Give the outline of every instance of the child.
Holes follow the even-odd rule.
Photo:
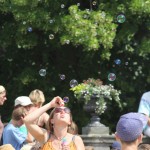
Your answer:
[[[16,150],[20,150],[24,143],[29,140],[26,134],[25,134],[21,132],[20,133],[19,127],[24,124],[23,121],[24,116],[26,115],[26,111],[25,111],[24,107],[17,107],[19,108],[15,108],[12,113],[12,117],[10,122],[8,123],[4,129],[3,134],[3,144],[11,144],[15,149]]]

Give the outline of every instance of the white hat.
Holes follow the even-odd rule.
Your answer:
[[[27,106],[33,104],[28,96],[19,96],[21,97],[17,97],[15,100],[15,106],[19,105],[23,106]]]

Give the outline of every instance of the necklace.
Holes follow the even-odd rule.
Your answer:
[[[66,134],[66,135],[60,138],[59,138],[54,134],[53,134],[55,138],[56,139],[60,141],[61,141],[66,137],[67,133]]]
[[[66,138],[67,134],[66,132],[66,135],[60,138],[59,138],[54,134],[53,133],[54,138],[58,141],[56,145],[58,145],[59,149],[60,150],[62,150],[63,144],[64,146],[67,140]]]

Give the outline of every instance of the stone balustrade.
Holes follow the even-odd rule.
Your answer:
[[[113,135],[104,135],[92,134],[94,135],[90,134],[88,135],[81,135],[82,138],[85,145],[86,146],[93,146],[94,148],[94,150],[110,150],[110,147],[115,140],[115,136]],[[150,144],[150,137],[148,137],[144,136],[143,139],[143,143],[145,143]]]

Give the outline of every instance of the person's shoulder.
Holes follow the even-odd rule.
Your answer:
[[[81,141],[83,139],[79,136],[81,135],[75,134],[77,135],[70,134],[72,138],[72,141]]]
[[[150,91],[143,93],[142,98],[143,99],[150,99]]]
[[[14,128],[16,128],[13,124],[9,122],[5,127],[4,130],[8,130]]]
[[[48,121],[49,118],[49,115],[46,112],[44,113],[40,116],[40,120],[45,122],[45,121]],[[44,121],[44,120],[46,120]]]
[[[41,115],[44,117],[50,116],[45,112]]]

